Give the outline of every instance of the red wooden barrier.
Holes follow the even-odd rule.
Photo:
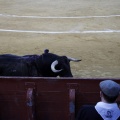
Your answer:
[[[99,92],[100,91],[99,86],[99,82],[102,80],[106,80],[104,79],[89,79],[61,78],[22,78],[24,77],[17,78],[1,77],[0,80],[0,120],[75,120],[75,117],[81,105],[86,104],[96,104],[97,101],[100,101]],[[120,79],[112,79],[119,83],[120,83]],[[120,97],[118,100],[120,101]]]

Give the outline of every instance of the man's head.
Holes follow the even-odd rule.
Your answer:
[[[115,101],[118,96],[120,92],[120,85],[117,83],[111,80],[105,80],[101,82],[100,83],[99,85],[104,97],[107,101],[111,103]]]

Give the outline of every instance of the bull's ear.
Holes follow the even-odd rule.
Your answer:
[[[49,51],[49,49],[45,49],[44,52],[44,53],[48,53]]]

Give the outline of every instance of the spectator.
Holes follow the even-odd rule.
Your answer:
[[[111,80],[105,80],[101,82],[100,83],[99,85],[101,90],[100,93],[101,101],[99,102],[94,106],[90,105],[86,105],[82,106],[78,113],[77,118],[76,116],[76,120],[120,120],[120,109],[117,104],[116,101],[116,100],[118,97],[120,93],[120,85],[117,83]]]

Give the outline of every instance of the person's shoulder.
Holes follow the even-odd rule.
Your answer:
[[[81,106],[79,110],[77,115],[82,117],[85,116],[83,117],[87,116],[91,116],[95,111],[96,113],[95,106],[91,105],[84,105],[82,106]]]
[[[94,105],[84,105],[79,109],[82,111],[91,113],[89,112],[96,112],[95,107]]]
[[[97,112],[94,105],[82,105],[84,106],[80,106],[82,107],[80,108],[76,118],[76,120],[97,120],[95,119],[99,120],[102,120],[100,116]]]

